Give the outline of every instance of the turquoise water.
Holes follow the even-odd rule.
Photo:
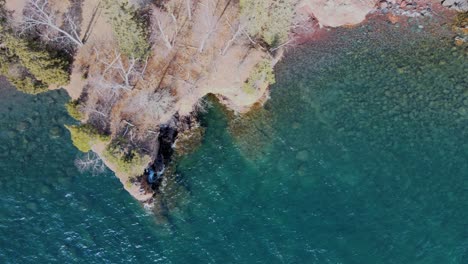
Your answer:
[[[263,109],[243,118],[234,117],[216,104],[200,118],[206,129],[203,145],[195,152],[181,159],[171,186],[182,186],[168,189],[156,218],[148,214],[125,192],[116,178],[109,172],[96,176],[78,173],[72,164],[77,154],[61,124],[72,122],[62,106],[67,99],[63,92],[57,91],[35,97],[21,95],[6,87],[0,88],[0,262],[5,263],[125,263],[317,263],[468,263],[468,65],[465,51],[453,47],[443,28],[435,37],[429,24],[424,29],[375,23],[352,29],[341,29],[328,33],[320,40],[292,51],[277,67],[277,83],[272,88],[271,99]]]

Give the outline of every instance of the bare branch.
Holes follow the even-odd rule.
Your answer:
[[[83,173],[89,171],[92,175],[96,175],[100,174],[104,172],[106,168],[105,164],[99,156],[93,152],[89,152],[80,157],[76,158],[75,161],[75,165],[80,172]]]
[[[235,30],[227,18],[226,21],[226,22],[229,26],[233,32],[233,36],[232,37],[226,44],[224,48],[221,52],[221,55],[225,55],[227,51],[239,36],[242,35],[247,25],[244,22],[244,20],[240,20],[237,24],[236,28]]]
[[[56,19],[54,15],[51,11],[49,5],[48,0],[30,0],[26,8],[21,30],[24,32],[34,28],[43,28],[48,29],[46,30],[38,30],[41,34],[44,39],[52,41],[69,42],[79,47],[83,46],[84,44],[81,38],[79,37],[78,28],[76,24],[71,17],[67,15],[66,18],[67,21],[70,25],[70,32],[67,31],[58,26]],[[50,36],[47,31],[47,30],[53,31],[58,34],[55,36]]]
[[[206,0],[199,4],[200,8],[198,11],[199,13],[197,17],[201,21],[198,21],[195,25],[197,33],[200,37],[200,43],[198,49],[199,53],[203,52],[205,47],[207,43],[211,38],[213,34],[216,30],[218,23],[218,18],[215,13],[216,11],[216,3],[212,0]]]
[[[176,16],[173,12],[168,13],[158,8],[154,8],[153,13],[152,20],[153,28],[157,29],[155,33],[154,33],[152,37],[154,42],[161,40],[166,48],[171,51],[175,43],[177,36],[179,32],[179,24],[178,20]]]
[[[186,0],[186,6],[188,18],[190,20],[192,20],[192,5],[191,0]]]
[[[101,58],[100,52],[96,47],[94,50],[96,55],[97,61],[105,66],[105,68],[102,73],[97,79],[101,87],[109,87],[113,90],[117,90],[121,89],[127,91],[131,91],[134,87],[139,79],[143,78],[148,62],[148,58],[146,58],[144,62],[142,60],[132,57],[128,59],[123,58],[120,52],[114,49],[113,55],[109,58],[105,59]],[[139,67],[143,63],[143,67]],[[120,82],[117,80],[120,79]]]
[[[174,105],[175,99],[168,89],[160,89],[155,92],[151,91],[151,89],[145,89],[132,94],[132,96],[126,104],[125,112],[132,116],[136,120],[146,120],[146,122],[151,124],[165,122],[172,116],[174,109]]]

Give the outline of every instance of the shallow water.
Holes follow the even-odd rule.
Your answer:
[[[39,263],[62,262],[102,263],[145,262],[180,263],[468,263],[468,66],[465,52],[452,46],[443,28],[435,37],[429,24],[423,30],[414,25],[408,29],[376,22],[353,29],[342,29],[329,33],[321,40],[293,51],[277,67],[277,84],[272,87],[272,97],[263,110],[242,119],[230,118],[217,103],[201,118],[207,129],[203,144],[198,150],[179,161],[177,182],[189,191],[183,194],[170,196],[164,220],[147,215],[140,206],[127,195],[116,178],[109,172],[98,176],[80,175],[72,165],[77,154],[61,124],[73,122],[66,116],[63,105],[67,99],[63,92],[56,91],[36,97],[20,95],[9,88],[0,88],[0,262],[5,263]]]

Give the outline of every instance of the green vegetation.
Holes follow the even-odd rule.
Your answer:
[[[110,163],[114,165],[116,170],[120,172],[134,176],[140,174],[149,163],[151,160],[149,156],[139,154],[136,150],[131,150],[123,149],[121,140],[115,139],[109,144],[104,153],[104,158]]]
[[[17,37],[10,33],[3,31],[2,34],[1,40],[3,47],[7,50],[7,54],[11,54],[11,56],[17,57],[22,66],[26,68],[38,81],[50,85],[54,84],[57,85],[64,85],[68,83],[69,79],[69,73],[65,70],[68,66],[68,63],[64,59],[55,58],[45,50],[39,50],[37,46],[26,40]]]
[[[108,0],[107,3],[108,15],[113,28],[114,33],[120,49],[123,54],[129,57],[133,57],[139,59],[145,58],[148,54],[150,47],[148,38],[148,34],[145,29],[144,21],[139,18],[135,9],[129,4],[127,0],[113,1]]]
[[[72,100],[66,104],[66,108],[70,116],[79,121],[83,119],[83,115],[79,109],[79,107],[80,105],[78,100]]]
[[[270,85],[275,83],[275,78],[273,69],[271,64],[269,60],[264,60],[256,65],[249,78],[245,84],[243,86],[243,90],[248,93],[255,93],[257,90],[262,88],[262,86],[266,85]]]
[[[64,59],[57,58],[47,51],[40,47],[32,41],[16,36],[7,25],[8,12],[4,9],[5,1],[0,0],[0,74],[5,76],[9,82],[13,84],[17,89],[25,93],[34,94],[46,91],[49,85],[65,85],[69,80],[69,75],[67,71],[68,64]]]
[[[248,33],[252,36],[262,38],[269,46],[276,46],[286,41],[288,37],[289,30],[294,14],[294,6],[289,1],[281,0],[240,0],[241,16],[247,19],[248,26],[247,24]]]
[[[15,57],[8,53],[8,50],[3,47],[1,47],[2,43],[1,38],[6,32],[4,26],[7,22],[8,13],[4,7],[5,5],[5,0],[0,0],[0,75],[2,75],[13,85],[19,90],[23,92],[31,94],[35,94],[47,90],[47,86],[40,82],[39,82],[27,74],[27,70],[21,65]]]
[[[65,126],[70,132],[73,143],[81,152],[90,152],[92,145],[98,142],[104,142],[109,140],[109,137],[101,134],[92,125],[86,124],[81,125]]]
[[[29,94],[35,94],[43,92],[48,90],[48,86],[43,83],[38,81],[27,73],[27,70],[21,64],[14,60],[14,58],[10,58],[4,51],[0,51],[0,75],[5,76],[8,81],[20,91]]]

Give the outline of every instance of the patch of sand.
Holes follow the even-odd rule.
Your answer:
[[[22,20],[23,10],[26,5],[27,1],[28,0],[6,0],[6,4],[5,6],[7,10],[13,11],[13,19],[16,21],[14,22],[19,22]]]
[[[82,79],[82,75],[80,71],[73,68],[72,72],[70,76],[70,83],[63,88],[68,92],[68,93],[71,98],[71,99],[75,100],[79,98],[87,82],[83,77]]]
[[[68,0],[49,0],[49,4],[53,9],[54,11],[62,13],[62,14],[67,12],[69,9],[71,5],[70,1]]]
[[[303,0],[300,6],[316,17],[321,26],[336,27],[347,25],[352,25],[360,23],[363,21],[368,13],[373,10],[378,0]]]

